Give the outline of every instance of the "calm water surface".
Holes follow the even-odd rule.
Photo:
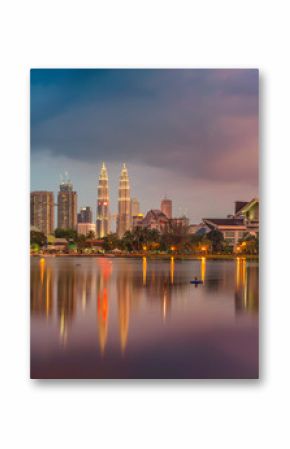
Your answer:
[[[31,259],[31,378],[257,378],[258,372],[258,263],[240,259],[229,261],[208,261],[204,259],[191,261],[136,259],[106,258],[47,257]],[[188,282],[196,276],[201,277],[205,284],[196,287]]]

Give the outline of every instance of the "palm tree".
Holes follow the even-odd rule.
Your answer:
[[[95,235],[94,230],[93,232],[92,230],[88,232],[87,237],[86,235],[87,240],[91,240],[95,238]]]

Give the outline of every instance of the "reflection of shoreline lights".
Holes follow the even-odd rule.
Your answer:
[[[67,340],[67,329],[65,323],[65,311],[62,309],[60,317],[60,334],[61,340],[64,346],[66,344]]]
[[[239,289],[240,285],[240,266],[241,262],[239,257],[237,257],[236,260],[236,288]]]
[[[82,298],[82,310],[85,311],[86,307],[86,279],[85,277],[83,281]]]
[[[46,316],[48,319],[50,309],[51,307],[51,297],[50,292],[51,284],[50,286],[51,276],[51,270],[49,269],[47,270],[46,283],[46,299],[45,297],[46,303]]]
[[[163,300],[163,319],[165,320],[167,313],[167,305],[168,299],[167,294],[167,290],[164,291]]]
[[[249,263],[245,257],[236,257],[236,276],[235,297],[236,311],[239,312],[244,311],[253,313],[257,313],[258,309],[259,288],[258,281],[258,269],[254,264],[253,266]]]
[[[146,286],[147,272],[147,258],[145,257],[144,256],[142,262],[142,266],[143,282],[143,286]]]
[[[236,260],[236,292],[237,294],[241,294],[243,304],[243,308],[247,308],[247,304],[248,300],[247,299],[247,269],[246,258],[244,257],[237,257]]]
[[[127,276],[120,279],[119,286],[117,287],[118,291],[118,297],[119,319],[119,324],[120,340],[121,350],[122,354],[124,354],[127,344],[129,328],[130,303],[131,297],[131,286],[129,285]]]
[[[244,290],[243,298],[244,302],[244,306],[246,309],[247,305],[247,287],[246,289],[247,283],[247,274],[246,265],[246,261],[247,260],[243,259],[243,272],[242,283]]]
[[[44,276],[45,266],[45,260],[46,259],[42,258],[40,260],[40,272],[41,284],[43,285]]]
[[[200,267],[201,279],[204,283],[205,280],[206,272],[206,259],[207,258],[203,257],[201,259]]]
[[[174,280],[174,274],[175,266],[174,257],[171,257],[170,262],[170,277],[171,283],[173,286]]]

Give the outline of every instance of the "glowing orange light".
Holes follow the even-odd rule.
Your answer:
[[[171,246],[170,250],[171,248],[171,251],[173,251],[177,248],[175,246]]]
[[[144,245],[143,248],[144,252],[145,251],[147,250],[147,246]]]
[[[246,246],[246,242],[242,242],[242,246],[245,247]]]

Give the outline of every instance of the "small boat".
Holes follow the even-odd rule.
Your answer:
[[[199,284],[203,284],[203,281],[201,280],[191,280],[190,283],[193,284],[198,285]]]

